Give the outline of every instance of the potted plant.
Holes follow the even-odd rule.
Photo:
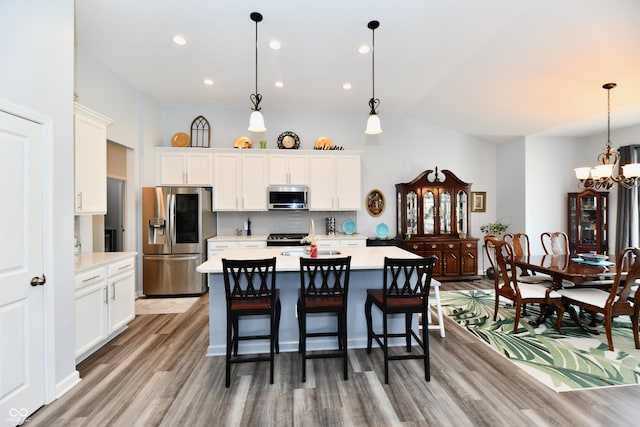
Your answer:
[[[487,236],[494,236],[498,237],[502,234],[508,229],[509,225],[498,221],[482,225],[479,230]],[[489,267],[486,271],[487,277],[490,279],[494,279],[494,272],[492,267]]]
[[[508,229],[509,225],[497,221],[494,223],[489,223],[481,226],[480,231],[486,235],[498,236],[504,233]]]

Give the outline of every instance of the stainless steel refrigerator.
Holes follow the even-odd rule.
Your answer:
[[[212,210],[212,188],[182,187],[148,187],[142,189],[143,233],[143,293],[148,296],[200,295],[206,291],[206,276],[196,271],[196,267],[206,259],[206,239],[216,234],[216,215]]]

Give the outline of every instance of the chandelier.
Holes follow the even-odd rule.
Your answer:
[[[380,103],[379,99],[375,98],[375,31],[379,26],[379,21],[374,20],[368,23],[367,27],[372,30],[372,96],[369,102],[370,112],[365,131],[365,134],[373,135],[382,133],[380,120],[376,110]]]
[[[606,83],[602,87],[607,90],[608,108],[607,133],[607,144],[603,152],[597,156],[598,164],[592,167],[580,167],[574,169],[576,177],[579,181],[579,187],[586,188],[604,189],[609,190],[613,185],[617,183],[628,189],[634,188],[640,186],[640,163],[632,163],[622,166],[622,174],[617,175],[615,174],[618,168],[620,156],[616,149],[611,147],[610,132],[610,90],[616,87],[616,83]]]
[[[251,109],[250,122],[248,130],[252,132],[265,132],[266,130],[263,117],[260,111],[260,103],[262,99],[262,95],[258,93],[258,23],[262,21],[263,17],[259,12],[252,12],[250,15],[250,19],[255,22],[255,93],[250,95],[250,99],[253,105]]]

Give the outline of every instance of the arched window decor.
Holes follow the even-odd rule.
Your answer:
[[[191,128],[191,147],[201,147],[206,148],[210,147],[210,134],[211,136],[209,121],[203,116],[198,116],[192,121]]]

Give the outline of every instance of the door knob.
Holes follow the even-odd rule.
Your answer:
[[[41,278],[36,276],[37,277],[33,277],[30,282],[31,286],[41,286],[45,284],[46,282],[46,278],[44,274],[43,274]]]

